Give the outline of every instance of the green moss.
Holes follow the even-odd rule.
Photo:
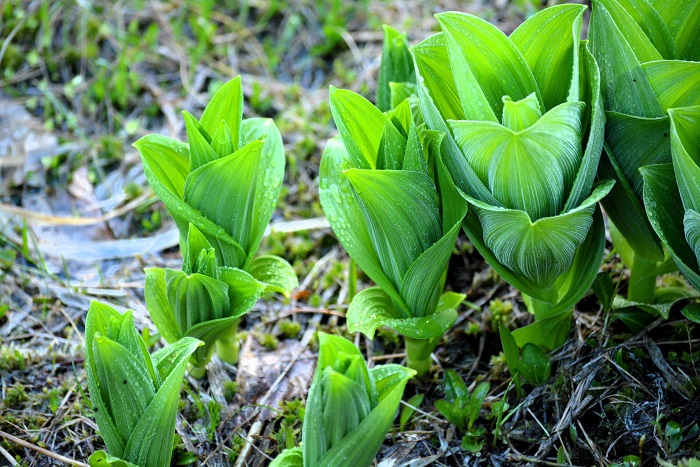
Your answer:
[[[6,396],[4,400],[5,407],[20,408],[29,398],[25,388],[20,382],[17,382],[6,390]]]
[[[288,320],[281,320],[279,323],[279,328],[282,335],[287,339],[291,339],[296,338],[299,333],[301,329],[300,323],[294,321]]]

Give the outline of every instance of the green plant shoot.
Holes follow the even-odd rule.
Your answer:
[[[240,76],[222,86],[214,95],[199,120],[184,111],[189,144],[159,135],[148,135],[133,144],[141,154],[147,180],[172,215],[179,229],[181,250],[185,252],[190,223],[204,235],[213,250],[220,266],[243,269],[266,285],[266,289],[288,295],[298,283],[292,267],[281,258],[272,256],[255,256],[272,215],[283,181],[285,159],[282,140],[279,132],[271,119],[257,118],[242,120],[243,98]]]
[[[384,38],[382,54],[377,86],[377,107],[384,112],[394,108],[415,92],[415,70],[406,35],[387,25],[384,25]]]
[[[519,346],[529,343],[552,349],[562,344],[568,335],[572,308],[590,288],[601,262],[605,240],[602,214],[595,204],[612,189],[612,180],[593,185],[603,142],[604,117],[600,99],[600,80],[598,66],[586,43],[580,41],[581,24],[585,5],[560,5],[540,11],[526,21],[509,37],[484,20],[462,13],[444,13],[436,15],[443,31],[427,39],[413,48],[418,78],[418,93],[424,118],[429,128],[446,132],[444,161],[457,186],[471,205],[463,227],[474,245],[499,275],[522,292],[530,310],[535,316],[535,324],[514,331],[514,336]]]
[[[458,373],[452,370],[446,370],[443,382],[444,390],[446,399],[436,400],[435,407],[464,434],[462,441],[462,447],[472,452],[478,453],[484,445],[483,436],[486,428],[480,427],[475,427],[475,423],[478,418],[485,399],[491,386],[488,382],[480,383],[470,395],[467,386]]]
[[[362,332],[372,339],[378,326],[387,326],[406,336],[407,364],[421,375],[430,368],[430,353],[457,318],[456,309],[465,296],[450,292],[443,294],[447,266],[467,205],[455,188],[439,157],[443,134],[421,131],[414,123],[408,99],[389,113],[383,113],[361,96],[350,91],[331,88],[331,109],[341,136],[328,142],[321,161],[320,178],[320,197],[322,206],[337,237],[354,261],[379,286],[366,289],[354,297],[347,312],[348,328],[351,332]]]
[[[219,358],[230,363],[237,363],[239,346],[236,336],[239,318],[250,310],[263,293],[266,286],[247,272],[240,269],[219,266],[215,251],[206,238],[194,225],[190,224],[184,254],[183,271],[159,268],[147,268],[145,294],[146,304],[154,323],[167,342],[173,343],[184,337],[198,338],[205,343],[191,357],[193,367],[190,373],[196,377],[201,377],[217,342]]]
[[[302,446],[284,452],[272,463],[272,467],[318,467],[323,466],[346,467],[370,467],[396,416],[406,383],[416,372],[395,364],[377,366],[369,370],[360,352],[352,343],[341,337],[319,333],[319,358],[307,399],[306,408],[302,430]]]
[[[186,337],[150,355],[142,338],[135,328],[131,310],[121,315],[109,306],[93,301],[87,315],[85,328],[86,354],[85,364],[89,391],[97,423],[108,450],[108,454],[101,450],[95,453],[89,458],[90,466],[99,467],[112,465],[116,467],[161,467],[170,464],[180,389],[188,359],[203,344],[195,338]]]
[[[698,42],[700,35],[700,2],[694,0],[683,2],[632,0],[595,0],[593,6],[589,37],[593,53],[600,64],[602,97],[606,112],[605,145],[606,156],[600,161],[599,176],[618,180],[612,192],[602,203],[611,221],[610,230],[616,250],[630,271],[627,297],[628,301],[652,304],[660,300],[655,296],[657,276],[676,269],[645,213],[643,198],[643,178],[639,168],[644,166],[671,163],[670,126],[668,112],[670,108],[700,105],[700,63],[682,60],[698,59]]]

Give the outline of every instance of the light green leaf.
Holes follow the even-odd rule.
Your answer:
[[[148,181],[160,198],[162,193],[165,189],[180,199],[184,198],[185,181],[189,171],[189,149],[188,145],[177,140],[159,135],[152,134],[143,137],[132,145],[140,152]]]
[[[226,123],[229,129],[234,150],[240,149],[243,145],[241,134],[242,132],[241,125],[243,109],[243,94],[241,84],[241,77],[237,76],[220,87],[215,93],[207,105],[200,119],[201,125],[210,136],[215,134],[222,120]]]
[[[502,122],[503,126],[515,132],[519,132],[528,128],[535,124],[542,116],[542,115],[536,95],[534,93],[519,101],[515,102],[508,96],[503,96],[503,113]]]
[[[339,89],[330,86],[330,105],[332,114],[342,140],[351,158],[353,166],[359,168],[370,168],[374,169],[378,166],[376,159],[387,119],[385,115],[365,98],[351,91]]]
[[[171,373],[186,363],[192,354],[204,344],[200,341],[189,337],[184,337],[176,342],[160,349],[151,355],[152,360],[160,378],[164,381],[168,378]]]
[[[135,464],[125,461],[117,457],[113,456],[102,450],[100,450],[95,452],[90,456],[88,460],[90,467],[140,467]]]
[[[221,282],[228,284],[228,296],[230,303],[228,316],[237,317],[241,316],[249,311],[262,296],[265,290],[266,285],[256,279],[248,272],[239,269],[223,267],[219,269]]]
[[[190,149],[189,170],[191,172],[204,165],[210,162],[217,160],[218,156],[210,144],[211,140],[199,123],[189,112],[185,111],[183,113],[185,121],[189,145]]]
[[[406,139],[388,118],[385,124],[385,130],[382,136],[376,160],[376,168],[382,170],[386,169],[391,170],[397,170],[401,169],[404,163],[404,158],[406,150]],[[408,117],[412,123],[412,118],[409,110]],[[406,107],[409,105],[406,100]]]
[[[376,379],[378,388],[382,387],[387,388],[379,393],[379,403],[361,423],[339,443],[334,446],[315,464],[305,462],[305,467],[324,466],[351,467],[370,465],[383,443],[384,438],[396,415],[405,386],[409,379],[415,375],[415,371],[396,365],[383,365],[372,369],[372,375]],[[383,383],[385,379],[391,381],[391,385]],[[357,448],[362,445],[362,449]]]
[[[400,287],[403,276],[419,255],[437,241],[441,236],[440,208],[436,188],[428,176],[417,172],[384,170],[376,171],[357,169],[345,170],[345,175],[351,183],[362,203],[369,228],[369,232],[374,248],[377,253],[384,272],[395,287]]]
[[[445,396],[447,401],[453,403],[457,401],[462,404],[468,400],[470,395],[466,384],[455,370],[446,369],[443,378],[443,384]]]
[[[238,317],[234,316],[229,316],[222,318],[214,319],[196,323],[185,332],[185,337],[196,339],[205,343],[193,353],[191,359],[196,366],[203,367],[209,362],[213,353],[216,341],[226,333],[233,326],[237,324]]]
[[[700,63],[670,60],[643,63],[642,67],[664,111],[668,111],[670,108],[696,106],[700,104]]]
[[[351,162],[349,154],[337,137],[328,141],[321,160],[319,192],[321,204],[335,234],[347,252],[364,272],[379,286],[391,296],[393,300],[400,308],[403,315],[408,316],[408,309],[392,283],[385,274],[377,254],[373,247],[368,225],[365,218],[364,209],[359,198],[343,173],[343,168],[349,166]]]
[[[700,178],[700,106],[693,107],[670,109],[669,113],[671,121],[671,144],[673,165],[680,194],[685,210],[691,209],[700,212],[700,186],[698,182]]]
[[[539,346],[531,343],[524,343],[522,350],[522,354],[520,368],[522,375],[527,381],[537,385],[545,383],[550,378],[551,372],[551,364],[548,357]],[[570,325],[567,321],[566,330],[570,329]]]
[[[166,270],[162,268],[145,268],[145,287],[144,294],[147,308],[152,320],[159,332],[168,343],[173,343],[182,337],[183,333],[178,324],[167,296],[165,276]]]
[[[644,202],[651,224],[667,248],[675,263],[684,275],[696,289],[700,290],[700,269],[698,265],[698,259],[688,244],[686,240],[682,216],[679,209],[682,203],[678,190],[672,164],[671,163],[642,167],[641,172],[644,178]]]
[[[456,48],[461,52],[472,74],[462,75],[460,69],[453,69],[455,82],[460,93],[460,98],[463,109],[488,103],[495,115],[502,115],[502,96],[507,95],[519,101],[535,91],[541,104],[543,104],[541,95],[534,77],[524,58],[512,42],[496,27],[484,20],[464,13],[449,12],[436,15],[443,31],[451,62]],[[479,119],[465,113],[467,119]],[[460,91],[461,84],[466,85]]]
[[[166,269],[165,276],[167,297],[180,329],[185,331],[197,324],[227,316],[229,309],[228,287],[225,283],[213,278],[196,273],[189,276],[181,271]]]
[[[187,362],[186,356],[194,351],[202,343],[188,339],[182,345],[183,351],[177,363],[171,370],[131,434],[125,449],[124,457],[130,461],[142,467],[160,467],[169,465],[172,453],[174,431],[180,390]]]
[[[285,297],[289,297],[290,293],[298,286],[298,280],[295,272],[291,265],[284,259],[273,255],[257,256],[251,264],[249,270],[250,275],[265,286],[265,291],[270,291],[282,293]]]
[[[700,213],[689,208],[685,213],[683,221],[684,224],[686,240],[700,262]]]
[[[321,378],[321,383],[323,390],[323,407],[322,416],[327,445],[325,451],[340,443],[345,436],[357,427],[362,420],[368,415],[372,408],[365,387],[326,366]]]
[[[234,146],[230,130],[226,121],[222,120],[216,130],[212,137],[211,146],[219,158],[224,157],[235,152],[236,148]]]
[[[250,245],[247,251],[247,266],[249,265],[258,249],[276,206],[282,187],[284,176],[286,160],[282,138],[280,133],[273,120],[268,118],[251,118],[243,121],[242,126],[244,141],[264,140],[264,144],[257,163],[256,169],[257,177],[255,189],[253,209],[253,223],[250,235]]]
[[[520,352],[511,332],[507,327],[500,323],[499,328],[499,334],[509,371],[512,377],[516,377],[520,370]]]
[[[581,5],[565,4],[544,9],[529,18],[511,34],[510,39],[520,51],[533,73],[541,92],[546,111],[565,101],[576,101],[581,100],[579,92],[579,46],[581,31],[581,23],[585,7]]]
[[[236,240],[248,254],[253,246],[257,249],[259,242],[258,235],[262,238],[261,225],[267,226],[269,218],[261,219],[256,205],[260,202],[258,186],[262,177],[261,154],[263,147],[263,141],[253,141],[235,153],[207,164],[194,171],[188,176],[185,189],[185,201],[192,207],[197,209],[226,233]],[[224,262],[225,266],[240,267],[244,264],[229,264]]]
[[[206,238],[193,224],[189,224],[186,247],[183,253],[183,272],[190,274],[193,272],[198,272],[215,277],[198,269],[198,261],[202,251],[206,252],[212,248],[209,242]],[[214,267],[217,266],[216,261],[214,261]]]
[[[291,449],[286,449],[281,453],[271,462],[269,467],[304,467],[302,449],[298,446]]]
[[[569,309],[549,317],[537,320],[531,324],[520,328],[513,331],[512,335],[516,343],[519,347],[523,347],[528,344],[536,345],[551,351],[561,346],[567,340],[571,327],[571,318],[573,310]],[[523,370],[523,365],[521,362],[520,369]],[[525,370],[523,374],[525,377]]]
[[[660,14],[674,39],[675,44],[678,51],[678,58],[688,60],[692,60],[696,61],[700,60],[700,4],[697,0],[685,1],[651,0],[652,5]]]
[[[93,343],[93,353],[97,379],[100,383],[100,395],[106,406],[108,413],[113,419],[122,440],[127,443],[155,394],[155,388],[152,380],[146,369],[135,361],[134,355],[120,344],[108,338],[96,334]],[[130,460],[127,449],[124,454],[115,453]]]
[[[558,214],[564,206],[564,196],[572,185],[582,156],[581,134],[583,102],[571,102],[559,105],[547,113],[536,123],[527,129],[517,133],[499,124],[490,122],[454,121],[449,122],[455,137],[469,163],[482,181],[488,184],[497,199],[507,207],[525,211],[535,220]]]
[[[409,50],[406,34],[402,33],[387,25],[384,25],[384,37],[381,62],[379,72],[377,86],[377,107],[382,111],[386,111],[395,106],[391,106],[391,96],[390,83],[415,82],[415,74],[412,57]]]
[[[662,117],[664,113],[644,72],[640,63],[657,60],[662,58],[636,23],[615,0],[594,0],[593,11],[589,28],[589,38],[592,45],[592,51],[600,67],[602,92],[605,108],[616,112],[643,117]],[[608,6],[614,10],[609,11]]]
[[[457,294],[453,295],[462,298],[455,304],[452,295],[443,298],[438,304],[434,313],[428,316],[412,318],[405,318],[400,315],[389,296],[381,288],[373,287],[364,290],[354,297],[347,311],[347,323],[349,332],[361,332],[372,339],[376,330],[380,326],[387,326],[407,337],[417,339],[429,339],[443,334],[455,323],[457,316],[456,308],[462,300],[464,296]]]
[[[406,99],[416,94],[416,87],[415,83],[403,82],[397,83],[391,82],[389,83],[390,93],[390,107],[394,108]]]
[[[615,0],[617,2],[642,31],[644,35],[658,52],[665,59],[673,59],[677,57],[677,50],[672,36],[667,26],[659,13],[651,4],[648,0]],[[625,29],[621,23],[621,28],[624,32]],[[640,59],[642,63],[649,61]],[[617,19],[615,14],[612,16]],[[613,13],[613,9],[609,10]]]
[[[654,31],[653,38],[658,37],[658,41],[662,46],[666,46],[663,41],[663,33],[655,30],[654,26],[664,27],[663,23],[657,24],[652,24],[652,18],[643,18],[644,14],[640,9],[633,7],[637,0],[598,0],[594,5],[594,9],[602,7],[608,12],[616,27],[623,34],[620,38],[629,46],[636,57],[639,63],[643,63],[664,58],[675,58],[671,56],[663,57],[646,32]],[[639,22],[636,20],[644,20]]]

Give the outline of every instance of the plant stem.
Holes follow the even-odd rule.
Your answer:
[[[430,339],[417,339],[406,337],[405,340],[405,344],[407,356],[407,366],[412,369],[416,370],[418,377],[422,377],[430,368],[431,364],[431,353],[440,341],[442,336],[437,336]]]
[[[191,365],[189,369],[189,375],[198,380],[202,379],[206,374],[206,366],[199,366]]]
[[[655,298],[656,282],[658,271],[658,263],[652,260],[648,260],[640,255],[634,255],[633,262],[629,265],[630,273],[630,277],[628,287],[627,300],[642,303],[655,303]]]
[[[237,319],[219,338],[216,343],[217,356],[223,361],[233,365],[234,364],[238,363],[239,358],[240,344],[237,337],[239,320]]]

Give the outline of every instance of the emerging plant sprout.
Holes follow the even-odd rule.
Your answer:
[[[602,93],[606,114],[605,153],[599,172],[601,177],[617,179],[617,185],[602,203],[611,221],[610,228],[614,245],[630,272],[627,300],[635,302],[652,304],[660,300],[655,296],[657,276],[676,269],[645,214],[643,199],[643,178],[639,168],[644,166],[671,163],[669,108],[700,105],[700,63],[682,60],[699,58],[700,16],[700,2],[693,0],[685,2],[626,0],[594,0],[590,29],[592,50],[601,66]]]
[[[96,302],[92,302],[86,318],[85,338],[86,344],[86,368],[89,392],[100,433],[109,452],[99,451],[90,456],[90,465],[96,467],[112,465],[116,467],[162,467],[170,464],[180,389],[188,359],[203,344],[197,339],[186,337],[150,355],[142,338],[135,330],[131,311],[121,314],[109,306]]]
[[[319,333],[319,358],[307,399],[302,434],[302,446],[285,451],[272,463],[271,467],[370,467],[396,416],[406,383],[416,372],[396,364],[382,365],[369,369],[360,352],[352,343],[341,337]]]
[[[447,265],[463,218],[466,213],[466,204],[456,190],[439,157],[442,136],[436,132],[419,132],[414,123],[408,99],[389,113],[382,113],[367,100],[353,92],[331,88],[331,109],[341,136],[328,142],[321,161],[320,180],[320,200],[330,223],[339,240],[355,262],[379,286],[366,289],[353,298],[347,313],[348,329],[352,332],[359,331],[372,338],[377,327],[387,325],[406,337],[408,366],[423,374],[430,368],[430,353],[457,318],[456,309],[465,295],[443,292]]]
[[[381,62],[377,85],[377,107],[384,112],[394,108],[415,92],[415,70],[406,35],[387,25],[384,25],[384,37]]]
[[[180,243],[185,261],[182,272],[151,269],[147,272],[146,299],[159,331],[170,343],[185,335],[196,335],[206,342],[205,348],[198,351],[193,360],[200,374],[210,355],[214,341],[219,340],[219,356],[234,364],[238,358],[238,344],[235,337],[239,317],[249,310],[263,291],[277,291],[287,296],[298,284],[294,271],[286,261],[276,256],[255,256],[273,212],[281,188],[285,162],[281,136],[271,119],[242,119],[243,101],[240,76],[220,87],[205,109],[199,121],[188,113],[184,112],[189,144],[158,135],[145,136],[134,144],[141,154],[147,179],[174,218],[180,232]]]
[[[436,15],[443,32],[427,39],[413,48],[418,78],[418,92],[425,121],[430,128],[446,132],[444,161],[456,184],[471,206],[463,226],[474,245],[499,275],[522,292],[536,320],[534,324],[514,332],[519,347],[530,342],[550,350],[562,344],[568,335],[572,308],[589,289],[600,265],[605,241],[602,214],[595,204],[611,190],[613,181],[593,184],[602,146],[604,118],[600,100],[600,80],[598,67],[586,44],[580,41],[581,23],[585,5],[560,5],[543,10],[526,21],[509,37],[484,20],[463,13],[444,13]]]

